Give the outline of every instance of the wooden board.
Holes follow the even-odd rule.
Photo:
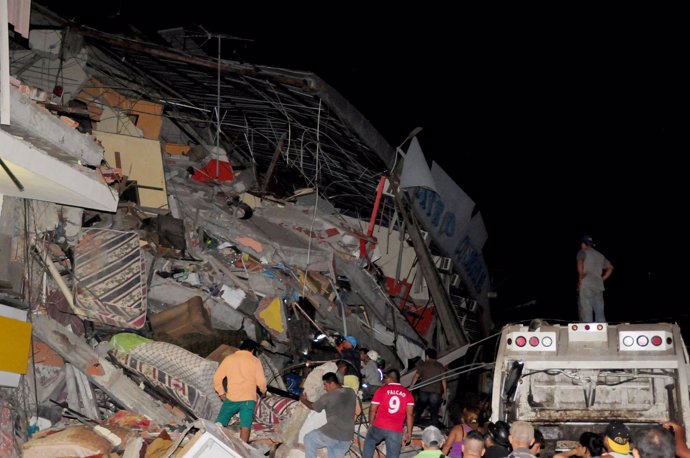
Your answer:
[[[112,165],[116,164],[116,152],[119,153],[123,173],[131,180],[136,180],[139,187],[140,206],[144,208],[159,209],[168,209],[167,193],[160,142],[158,141],[99,131],[93,131],[93,135],[101,142],[105,150],[105,159]]]

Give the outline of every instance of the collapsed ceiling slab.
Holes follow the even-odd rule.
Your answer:
[[[393,166],[395,151],[363,115],[334,89],[313,73],[275,68],[193,55],[171,48],[124,38],[81,27],[66,22],[39,5],[34,7],[51,21],[70,26],[70,33],[80,33],[90,50],[88,64],[90,71],[106,86],[134,99],[147,100],[164,105],[163,115],[178,125],[198,144],[213,144],[217,127],[220,134],[220,142],[235,160],[241,159],[259,172],[259,185],[287,190],[288,194],[296,189],[318,186],[320,194],[342,211],[354,216],[367,215],[373,203],[379,178]],[[220,126],[214,113],[220,113]]]
[[[0,125],[0,158],[4,163],[4,170],[0,171],[0,194],[106,211],[116,211],[119,197],[106,184],[97,170],[82,165],[98,166],[103,158],[103,149],[92,136],[83,134],[66,124],[51,113],[39,106],[27,96],[20,93],[18,88],[12,87],[10,91],[11,113],[11,125]]]

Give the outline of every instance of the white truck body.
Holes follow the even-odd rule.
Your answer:
[[[608,422],[615,419],[623,420],[633,431],[637,425],[657,424],[671,419],[687,428],[690,423],[689,378],[690,368],[687,351],[678,325],[666,323],[639,324],[575,323],[564,325],[550,325],[543,323],[533,331],[527,326],[518,324],[504,326],[498,346],[492,389],[492,421],[503,420],[509,423],[516,420],[529,421],[544,434],[549,452],[566,448],[558,445],[559,441],[577,441],[583,431],[603,432]]]

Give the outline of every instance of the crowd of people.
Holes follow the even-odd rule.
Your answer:
[[[488,422],[485,410],[478,406],[461,408],[458,420],[445,437],[438,416],[439,405],[447,396],[447,386],[443,375],[445,368],[436,359],[436,350],[427,349],[424,360],[419,366],[409,389],[400,383],[400,373],[395,368],[382,372],[383,363],[377,353],[364,348],[357,350],[357,340],[347,335],[339,344],[338,350],[342,359],[337,362],[338,372],[327,372],[321,377],[325,394],[313,401],[303,393],[299,400],[308,408],[319,412],[325,410],[326,424],[306,434],[303,441],[306,458],[316,458],[318,449],[327,448],[329,458],[343,458],[351,448],[355,434],[355,422],[362,413],[361,401],[371,402],[367,417],[368,428],[362,449],[362,458],[373,458],[377,453],[377,446],[385,442],[386,458],[398,458],[403,447],[411,443],[413,426],[419,426],[425,409],[430,409],[430,425],[422,431],[422,450],[415,458],[539,458],[545,443],[543,434],[528,422],[516,421],[509,425],[504,421]],[[690,450],[686,446],[684,430],[679,424],[671,422],[637,428],[634,435],[621,421],[611,421],[604,432],[589,431],[582,434],[576,447],[556,453],[552,458],[690,458]],[[214,377],[214,385],[223,403],[217,422],[225,427],[234,415],[240,413],[240,438],[248,443],[257,393],[263,397],[267,388],[258,354],[259,347],[254,341],[245,340],[237,351],[221,363]]]
[[[544,436],[527,421],[514,421],[509,427],[504,421],[486,424],[486,433],[482,434],[478,428],[466,431],[456,451],[457,439],[452,430],[446,439],[440,430],[433,425],[424,429],[422,433],[423,451],[413,458],[435,458],[447,456],[452,457],[477,458],[497,457],[510,458],[536,458],[541,456],[544,445]],[[675,458],[688,458],[690,451],[686,445],[683,429],[677,423],[667,422],[657,425],[640,426],[633,435],[627,425],[620,421],[615,420],[610,422],[604,431],[600,433],[591,431],[585,432],[580,436],[578,445],[571,449],[554,454],[552,458]]]

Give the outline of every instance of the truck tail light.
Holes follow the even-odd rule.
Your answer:
[[[506,336],[506,345],[509,350],[522,352],[526,351],[533,352],[547,351],[552,352],[556,351],[556,333],[553,331],[539,331],[535,332],[529,331],[519,331],[511,333]]]

